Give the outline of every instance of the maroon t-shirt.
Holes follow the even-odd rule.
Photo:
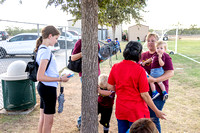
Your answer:
[[[164,71],[170,70],[174,70],[173,67],[172,60],[170,56],[166,53],[163,53],[163,56],[165,56],[165,63],[163,67]],[[147,52],[142,53],[141,59],[140,59],[139,63],[143,62],[149,59],[150,58],[152,58],[155,53],[154,54],[150,54],[148,50]],[[151,67],[151,63],[153,62],[151,62],[142,67],[148,72],[146,73],[150,74]],[[168,94],[169,83],[168,85],[168,80],[164,80],[166,81],[163,81],[163,83],[165,86],[167,92]],[[162,92],[158,84],[156,83],[155,82],[156,88],[156,90],[160,93]],[[151,92],[151,89],[150,90]]]
[[[113,107],[115,95],[115,93],[113,90],[110,96],[106,96],[100,95],[98,97],[98,102],[100,105],[106,107],[104,108],[109,108]],[[103,90],[107,90],[107,91],[109,90],[105,89],[100,88]]]
[[[81,39],[79,39],[76,43],[73,50],[72,55],[76,54],[81,52]],[[98,62],[98,75],[100,75],[100,67]],[[80,78],[82,76],[82,72],[80,72],[79,74]],[[100,49],[100,45],[98,43],[98,49]]]
[[[153,60],[151,64],[151,69],[156,68],[160,68],[161,67],[159,63],[158,55],[159,54],[155,53],[152,58]],[[165,62],[165,54],[163,54],[162,57],[163,62]]]

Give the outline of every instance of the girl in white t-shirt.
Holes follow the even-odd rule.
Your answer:
[[[51,130],[53,123],[53,117],[55,113],[57,95],[56,91],[58,84],[58,82],[66,82],[70,79],[66,77],[69,75],[64,75],[60,77],[57,68],[55,57],[48,46],[52,46],[56,44],[60,33],[54,26],[46,26],[46,27],[42,29],[42,36],[37,39],[35,51],[37,54],[36,62],[37,62],[39,66],[37,76],[37,81],[39,81],[37,88],[38,92],[40,96],[40,117],[38,125],[38,133],[47,132],[51,132]]]

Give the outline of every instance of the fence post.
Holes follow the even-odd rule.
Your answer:
[[[175,54],[177,54],[177,46],[178,34],[178,24],[176,30],[176,35],[175,48]]]
[[[66,53],[65,51],[66,55],[66,68],[68,63],[67,50],[68,50],[67,45],[67,40],[66,29],[66,25],[65,27],[65,49]]]
[[[38,36],[39,38],[39,32],[40,34],[39,28],[39,24],[37,24],[37,30]]]

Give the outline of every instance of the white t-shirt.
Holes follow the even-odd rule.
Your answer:
[[[54,55],[51,51],[50,48],[44,45],[40,45],[38,49],[36,61],[38,64],[39,65],[40,65],[40,61],[43,59],[47,59],[50,60],[50,57],[52,53],[52,57],[47,70],[45,71],[45,75],[49,77],[59,77],[59,73],[58,72],[56,60]],[[44,85],[56,87],[58,86],[58,82],[42,82]],[[45,47],[46,48],[41,48],[41,47]]]

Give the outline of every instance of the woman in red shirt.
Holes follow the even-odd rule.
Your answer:
[[[118,63],[114,64],[111,70],[108,80],[108,84],[107,89],[110,90],[115,91],[117,96],[116,101],[116,110],[115,114],[118,121],[118,132],[120,133],[124,133],[128,130],[132,123],[141,118],[150,118],[150,116],[148,106],[154,111],[158,118],[165,119],[164,115],[166,115],[164,113],[157,109],[148,93],[149,89],[149,86],[145,70],[140,65],[136,63],[140,60],[142,49],[142,45],[138,42],[130,41],[126,46],[126,47],[123,53],[124,59],[124,60]]]

